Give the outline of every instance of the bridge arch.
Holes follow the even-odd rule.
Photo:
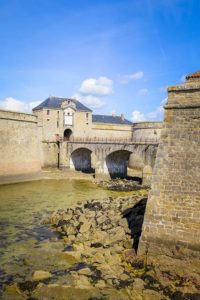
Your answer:
[[[111,178],[111,179],[120,178],[126,178],[127,176],[127,169],[128,165],[129,157],[132,152],[128,150],[118,150],[116,151],[115,151],[106,156],[105,163],[105,168],[107,168],[107,170]]]
[[[94,173],[94,168],[93,170],[91,156],[92,152],[91,150],[87,148],[81,147],[82,148],[78,148],[71,153],[70,162],[70,168],[75,170],[77,171],[81,171],[85,173]]]

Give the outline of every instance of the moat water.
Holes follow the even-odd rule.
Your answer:
[[[0,186],[0,287],[1,293],[8,284],[32,280],[32,275],[35,270],[42,270],[49,271],[54,274],[54,279],[62,283],[66,269],[74,263],[70,261],[58,253],[62,253],[63,245],[62,241],[54,230],[48,225],[43,225],[42,222],[45,218],[49,217],[53,211],[71,206],[77,202],[92,199],[102,199],[108,196],[118,196],[127,195],[127,192],[117,192],[105,190],[86,180],[66,180],[44,180],[22,183]]]

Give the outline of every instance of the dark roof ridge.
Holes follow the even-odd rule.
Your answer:
[[[121,117],[121,116],[105,115],[101,115],[93,114],[92,117],[92,122],[107,123],[116,124],[120,124],[131,125],[134,124],[130,121],[124,118],[123,120]]]
[[[42,102],[37,106],[33,108],[33,111],[38,110],[45,108],[60,108],[62,103],[63,102],[69,100],[75,103],[76,107],[77,110],[80,111],[92,112],[92,110],[87,107],[77,100],[72,98],[67,98],[52,96],[50,96]]]

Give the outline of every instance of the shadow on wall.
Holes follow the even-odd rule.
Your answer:
[[[106,165],[111,178],[112,179],[120,178],[122,179],[127,178],[127,169],[130,153],[131,155],[131,152],[126,150],[118,150],[120,151],[116,151],[110,154],[106,157]]]
[[[131,236],[133,240],[133,247],[137,253],[138,246],[140,238],[142,231],[142,227],[144,218],[145,210],[146,210],[147,198],[144,198],[141,200],[135,205],[131,208],[129,208],[123,212],[123,218],[126,218],[129,228],[131,231]]]
[[[93,173],[96,171],[92,168],[91,163],[91,150],[90,150],[86,148],[80,148],[76,150],[71,154],[71,156],[72,162],[75,170],[77,171],[81,171],[84,173]]]

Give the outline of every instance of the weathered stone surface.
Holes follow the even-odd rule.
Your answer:
[[[154,254],[165,251],[174,251],[176,247],[182,248],[185,247],[199,252],[200,248],[200,158],[200,76],[195,82],[188,80],[184,84],[168,88],[168,101],[165,107],[164,123],[154,169],[154,174],[152,180],[152,187],[148,201],[144,222],[142,238],[140,244],[139,251],[144,252],[148,249],[148,252]]]
[[[50,272],[41,270],[38,270],[34,272],[33,276],[33,280],[38,281],[47,279],[52,277],[52,274]]]

